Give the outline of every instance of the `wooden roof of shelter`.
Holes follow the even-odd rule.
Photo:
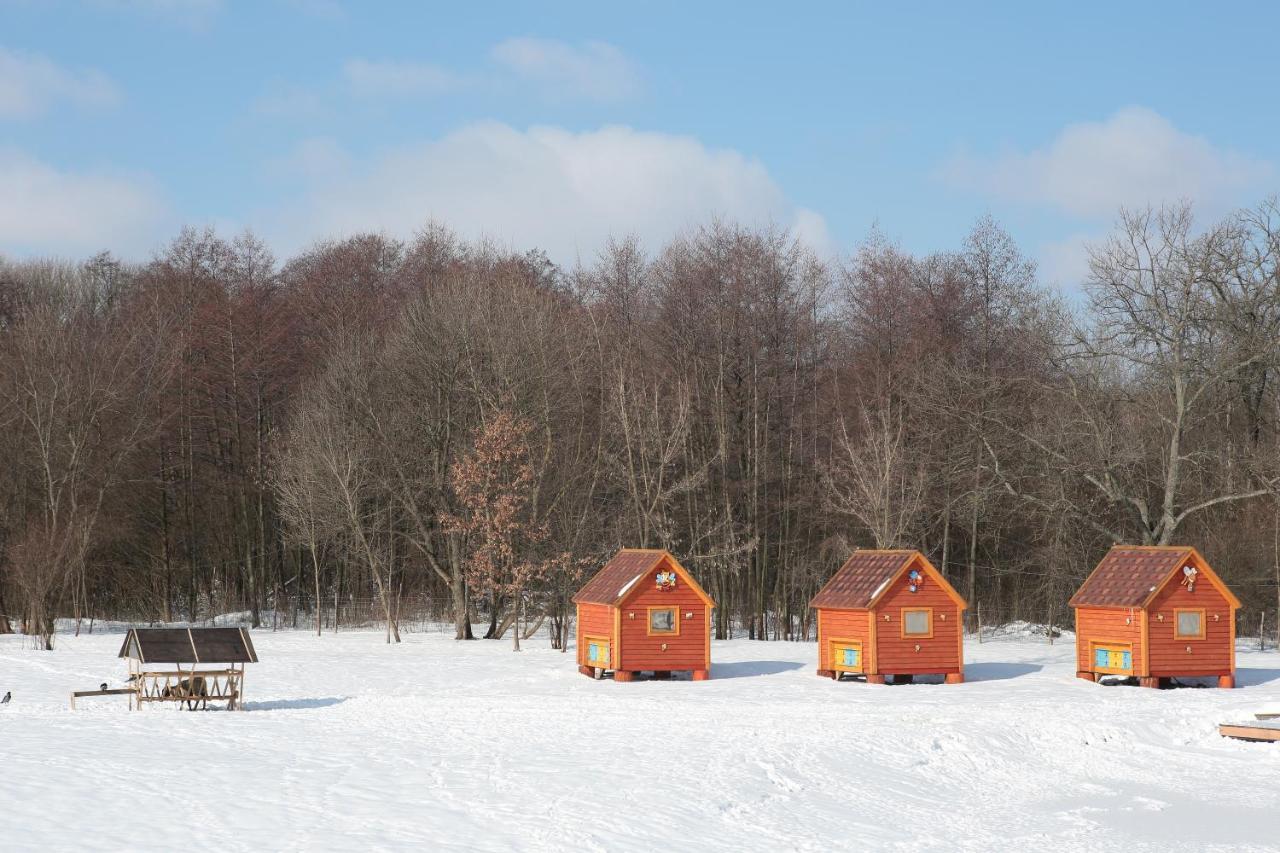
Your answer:
[[[122,658],[132,658],[144,663],[216,663],[220,664],[258,662],[248,630],[231,627],[193,627],[189,628],[130,628],[118,656]]]
[[[1220,590],[1233,607],[1240,608],[1240,602],[1225,585],[1195,548],[1184,546],[1134,546],[1116,545],[1109,551],[1069,602],[1070,607],[1137,608],[1146,607],[1164,585],[1189,561],[1194,561],[1196,569],[1204,574],[1208,582]]]
[[[887,550],[857,549],[810,602],[810,607],[834,609],[870,609],[902,572],[918,560],[925,571],[964,610],[968,605],[920,552],[915,550]]]
[[[573,598],[573,602],[617,606],[638,586],[637,582],[644,575],[655,570],[665,557],[683,579],[710,608],[715,606],[710,597],[669,552],[662,549],[622,549],[583,586]]]

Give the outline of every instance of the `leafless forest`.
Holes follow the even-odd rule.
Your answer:
[[[1069,595],[1112,542],[1195,544],[1243,599],[1242,633],[1274,630],[1280,581],[1280,204],[1272,201],[1212,223],[1185,206],[1121,213],[1111,236],[1094,245],[1084,294],[1064,298],[1038,280],[1035,266],[997,223],[983,219],[955,246],[916,256],[873,234],[852,256],[830,262],[779,232],[715,222],[660,247],[619,239],[573,269],[554,266],[543,253],[467,243],[434,226],[407,243],[371,234],[321,244],[283,261],[256,238],[186,230],[148,264],[129,266],[104,253],[84,261],[0,262],[0,615],[0,631],[24,630],[53,646],[55,619],[197,620],[244,610],[255,623],[304,625],[321,632],[372,619],[395,641],[402,622],[438,615],[469,637],[472,620],[492,637],[564,636],[580,579],[620,546],[668,547],[718,600],[716,632],[776,640],[812,636],[808,600],[854,546],[919,546],[970,600],[973,620],[1067,623]]]

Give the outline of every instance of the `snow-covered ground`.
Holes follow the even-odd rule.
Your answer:
[[[68,692],[123,678],[119,633],[60,638],[56,652],[33,651],[21,637],[0,636],[0,691],[12,690],[13,703],[0,707],[0,846],[2,850],[793,850],[872,849],[937,850],[1280,849],[1280,745],[1240,743],[1218,737],[1216,723],[1280,708],[1280,653],[1239,651],[1241,689],[1150,690],[1092,685],[1074,678],[1070,636],[1052,646],[1026,635],[968,644],[966,685],[873,686],[815,678],[814,644],[731,641],[713,645],[713,681],[594,683],[539,638],[517,655],[506,642],[457,643],[440,634],[410,634],[402,645],[386,646],[377,631],[330,635],[261,631],[253,635],[261,661],[247,672],[248,713],[191,713],[155,706],[130,714],[122,697],[82,700],[81,711],[68,710]]]

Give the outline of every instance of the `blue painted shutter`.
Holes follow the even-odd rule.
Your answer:
[[[1101,668],[1108,668],[1109,654],[1107,649],[1103,648],[1095,648],[1095,666]]]
[[[1130,669],[1132,665],[1131,662],[1131,651],[1122,651],[1122,668],[1126,669]]]

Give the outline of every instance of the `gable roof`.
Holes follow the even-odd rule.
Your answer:
[[[715,604],[708,595],[670,553],[662,549],[622,549],[584,585],[572,599],[574,603],[589,603],[617,606],[640,586],[638,582],[642,576],[654,571],[665,558],[677,573],[703,601],[709,607],[715,608]]]
[[[916,550],[887,550],[857,549],[810,602],[810,607],[836,609],[871,609],[896,580],[912,565],[919,564],[935,583],[964,610],[968,605],[922,553]]]
[[[1136,546],[1118,545],[1112,547],[1085,581],[1069,602],[1070,607],[1130,607],[1145,608],[1159,592],[1187,562],[1193,561],[1206,580],[1218,589],[1235,609],[1240,607],[1240,603],[1195,548],[1184,546]]]
[[[219,627],[195,627],[191,628],[130,628],[117,657],[135,659],[145,663],[238,663],[257,662],[258,658],[248,633],[244,628]]]

